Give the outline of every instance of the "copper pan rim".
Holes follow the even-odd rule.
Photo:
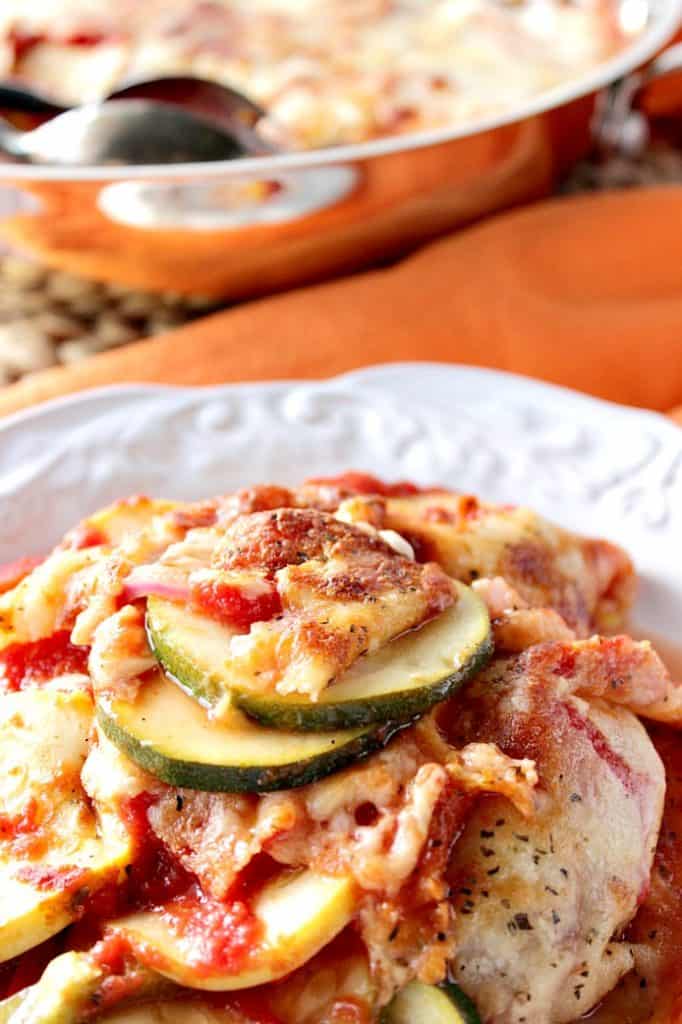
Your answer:
[[[597,65],[589,72],[541,94],[505,112],[450,127],[376,139],[361,143],[278,155],[198,164],[151,165],[137,166],[36,167],[9,163],[0,165],[0,180],[25,181],[105,181],[175,178],[206,180],[247,175],[266,177],[281,171],[369,159],[432,146],[475,135],[555,109],[594,93],[649,61],[672,37],[682,22],[682,3],[678,0],[650,0],[649,24],[632,44],[608,60]]]

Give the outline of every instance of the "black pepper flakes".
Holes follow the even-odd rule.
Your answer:
[[[529,920],[527,913],[518,913],[514,915],[514,920],[517,926],[520,931],[530,931],[534,930],[532,925]]]

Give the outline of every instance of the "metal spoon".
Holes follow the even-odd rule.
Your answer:
[[[171,75],[162,77],[142,79],[134,79],[124,83],[109,94],[106,99],[146,99],[172,104],[207,119],[231,133],[251,152],[269,152],[268,146],[256,133],[257,123],[267,115],[264,109],[244,94],[224,84],[188,75]]]
[[[6,81],[0,84],[0,109],[15,112],[48,117],[55,116],[66,111],[67,107],[52,100],[41,92],[17,82]]]
[[[109,93],[104,99],[145,99],[172,104],[207,119],[232,134],[250,153],[266,153],[272,151],[256,131],[257,124],[265,115],[264,109],[244,94],[228,86],[209,80],[187,75],[169,75],[161,77],[130,79]],[[0,82],[0,109],[10,112],[30,114],[41,118],[57,116],[72,107],[58,103],[46,94],[18,81]]]
[[[65,165],[142,164],[197,162],[233,159],[248,152],[244,144],[206,119],[172,105],[152,100],[120,99],[86,105],[65,112],[30,131],[21,132],[0,119],[0,149],[16,160],[41,164]]]

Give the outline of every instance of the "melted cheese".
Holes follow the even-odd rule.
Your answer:
[[[231,85],[261,103],[270,113],[261,130],[298,148],[364,140],[370,137],[448,125],[503,110],[583,72],[624,45],[643,25],[621,25],[615,3],[599,0],[574,5],[548,0],[503,4],[487,0],[361,0],[297,0],[217,0],[211,4],[195,0],[121,0],[114,5],[77,0],[3,0],[0,30],[11,44],[12,31],[45,38],[24,50],[7,45],[6,74],[17,74],[73,104],[102,97],[120,78],[187,72]],[[69,44],[79,38],[99,40],[96,46]]]
[[[93,710],[91,697],[83,691],[30,690],[0,697],[0,841],[0,960],[6,960],[54,935],[79,913],[78,892],[94,889],[108,880],[116,879],[130,855],[130,845],[120,824],[103,813],[99,821],[94,816],[80,784],[80,773],[90,750]]]

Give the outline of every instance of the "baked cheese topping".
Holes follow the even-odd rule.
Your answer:
[[[488,0],[278,0],[124,0],[107,5],[91,0],[4,0],[0,14],[2,75],[16,75],[72,104],[101,97],[125,78],[185,72],[231,85],[258,101],[269,112],[263,130],[275,140],[296,148],[316,147],[450,125],[506,110],[539,93],[579,75],[619,50],[644,27],[645,9],[604,0],[563,3],[558,0],[523,0],[519,3]]]
[[[647,977],[642,1006],[652,1008],[677,950],[651,938],[645,923],[658,913],[654,861],[665,864],[666,772],[639,715],[665,724],[658,731],[682,725],[682,693],[649,643],[595,631],[621,622],[634,592],[634,573],[628,557],[613,544],[572,535],[524,508],[487,504],[469,495],[347,474],[294,487],[257,487],[191,505],[130,498],[84,519],[38,567],[27,560],[0,602],[0,961],[13,961],[0,1016],[17,1021],[39,1019],[37,1006],[78,1024],[158,1007],[170,1019],[309,1024],[346,1019],[349,1005],[356,1024],[393,1023],[391,1001],[415,981],[435,987],[452,977],[476,1006],[467,1024],[569,1022],[620,996],[630,977]],[[46,973],[26,988],[33,949],[57,935]],[[639,930],[637,945],[623,939],[629,926]]]

